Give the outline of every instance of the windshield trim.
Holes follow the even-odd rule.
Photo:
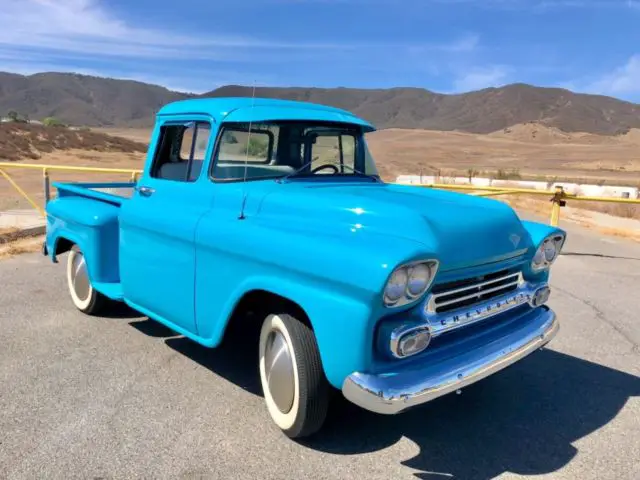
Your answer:
[[[374,160],[372,163],[376,173],[368,174],[361,171],[354,171],[350,173],[343,173],[328,175],[321,175],[297,172],[292,175],[286,173],[256,177],[247,177],[219,178],[214,175],[223,136],[226,130],[231,129],[241,130],[240,126],[247,122],[226,122],[219,124],[213,148],[207,161],[208,161],[207,176],[212,183],[233,183],[264,180],[280,180],[286,177],[287,181],[298,179],[309,180],[347,178],[358,181],[366,179],[368,183],[378,183],[382,181]],[[357,155],[361,157],[362,167],[366,167],[368,150],[365,138],[367,131],[363,126],[356,123],[348,123],[317,120],[276,120],[256,122],[255,132],[262,129],[257,125],[270,125],[279,126],[287,124],[306,124],[310,127],[326,127],[347,132],[354,136]],[[246,165],[257,165],[248,161]],[[302,165],[298,168],[305,168],[309,165]],[[252,126],[251,131],[255,131]]]

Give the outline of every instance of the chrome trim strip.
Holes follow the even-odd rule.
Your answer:
[[[496,287],[480,291],[476,293],[460,297],[437,304],[434,308],[444,307],[450,305],[458,303],[474,298],[479,297],[484,294],[487,294],[502,290],[513,286],[517,286],[519,282],[517,281],[512,282]],[[434,303],[437,298],[446,295],[434,295]],[[446,297],[452,294],[447,292]]]
[[[534,288],[527,288],[498,297],[495,297],[485,302],[467,308],[456,310],[428,318],[431,331],[432,339],[447,332],[466,326],[471,325],[477,322],[505,312],[522,305],[528,303],[533,306],[532,301],[535,295],[535,292],[546,285],[541,285]]]
[[[354,372],[345,379],[342,386],[343,395],[351,402],[365,409],[382,414],[397,414],[409,408],[425,403],[474,383],[495,373],[515,363],[551,341],[559,329],[559,323],[554,312],[544,306],[535,310],[538,314],[530,314],[531,318],[522,319],[523,323],[518,329],[502,337],[471,350],[433,364],[426,361],[420,368],[406,371],[391,372],[377,375],[359,372]]]
[[[518,281],[521,274],[521,272],[517,272],[510,274],[490,280],[483,282],[477,283],[464,287],[452,290],[447,290],[433,295],[436,299],[440,297],[452,295],[463,292],[467,290],[479,288],[499,282],[507,279],[513,277],[518,277]]]
[[[445,297],[468,290],[480,288],[487,285],[508,279],[514,276],[517,278],[517,284],[521,286],[525,284],[522,272],[520,270],[519,272],[508,274],[501,277],[484,282],[476,283],[468,286],[436,293],[432,293],[427,297],[427,301],[425,305],[425,313],[428,315],[436,315],[436,308],[453,304],[459,301],[464,301],[463,297],[454,300],[446,301],[450,303],[440,304],[436,305],[436,300],[439,298]],[[483,293],[490,293],[488,289],[484,291],[478,292],[474,295],[465,299],[467,299],[480,295]],[[473,309],[475,305],[460,307],[462,308]],[[498,289],[492,291],[498,291]],[[507,285],[504,286],[506,289]]]

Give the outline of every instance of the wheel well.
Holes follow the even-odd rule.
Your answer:
[[[56,244],[54,254],[57,255],[64,253],[70,250],[74,244],[75,243],[63,237],[61,237],[57,240]]]
[[[258,332],[266,315],[276,312],[290,314],[313,329],[308,316],[302,307],[295,302],[287,298],[265,290],[253,290],[244,294],[234,309],[231,315],[226,328],[226,332],[234,332],[241,331],[246,334],[248,329]]]

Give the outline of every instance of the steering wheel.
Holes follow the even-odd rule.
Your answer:
[[[340,172],[339,171],[338,167],[334,164],[324,164],[315,168],[311,171],[312,175],[319,171],[327,168],[331,168],[334,170],[334,174],[338,174]]]

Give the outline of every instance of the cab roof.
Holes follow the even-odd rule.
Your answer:
[[[350,112],[342,109],[308,102],[264,98],[236,97],[216,97],[214,98],[200,98],[177,101],[166,104],[158,112],[158,117],[165,116],[196,114],[203,114],[211,116],[218,123],[225,121],[234,122],[251,122],[286,120],[312,120],[354,124],[362,127],[366,132],[375,130],[374,126]]]

